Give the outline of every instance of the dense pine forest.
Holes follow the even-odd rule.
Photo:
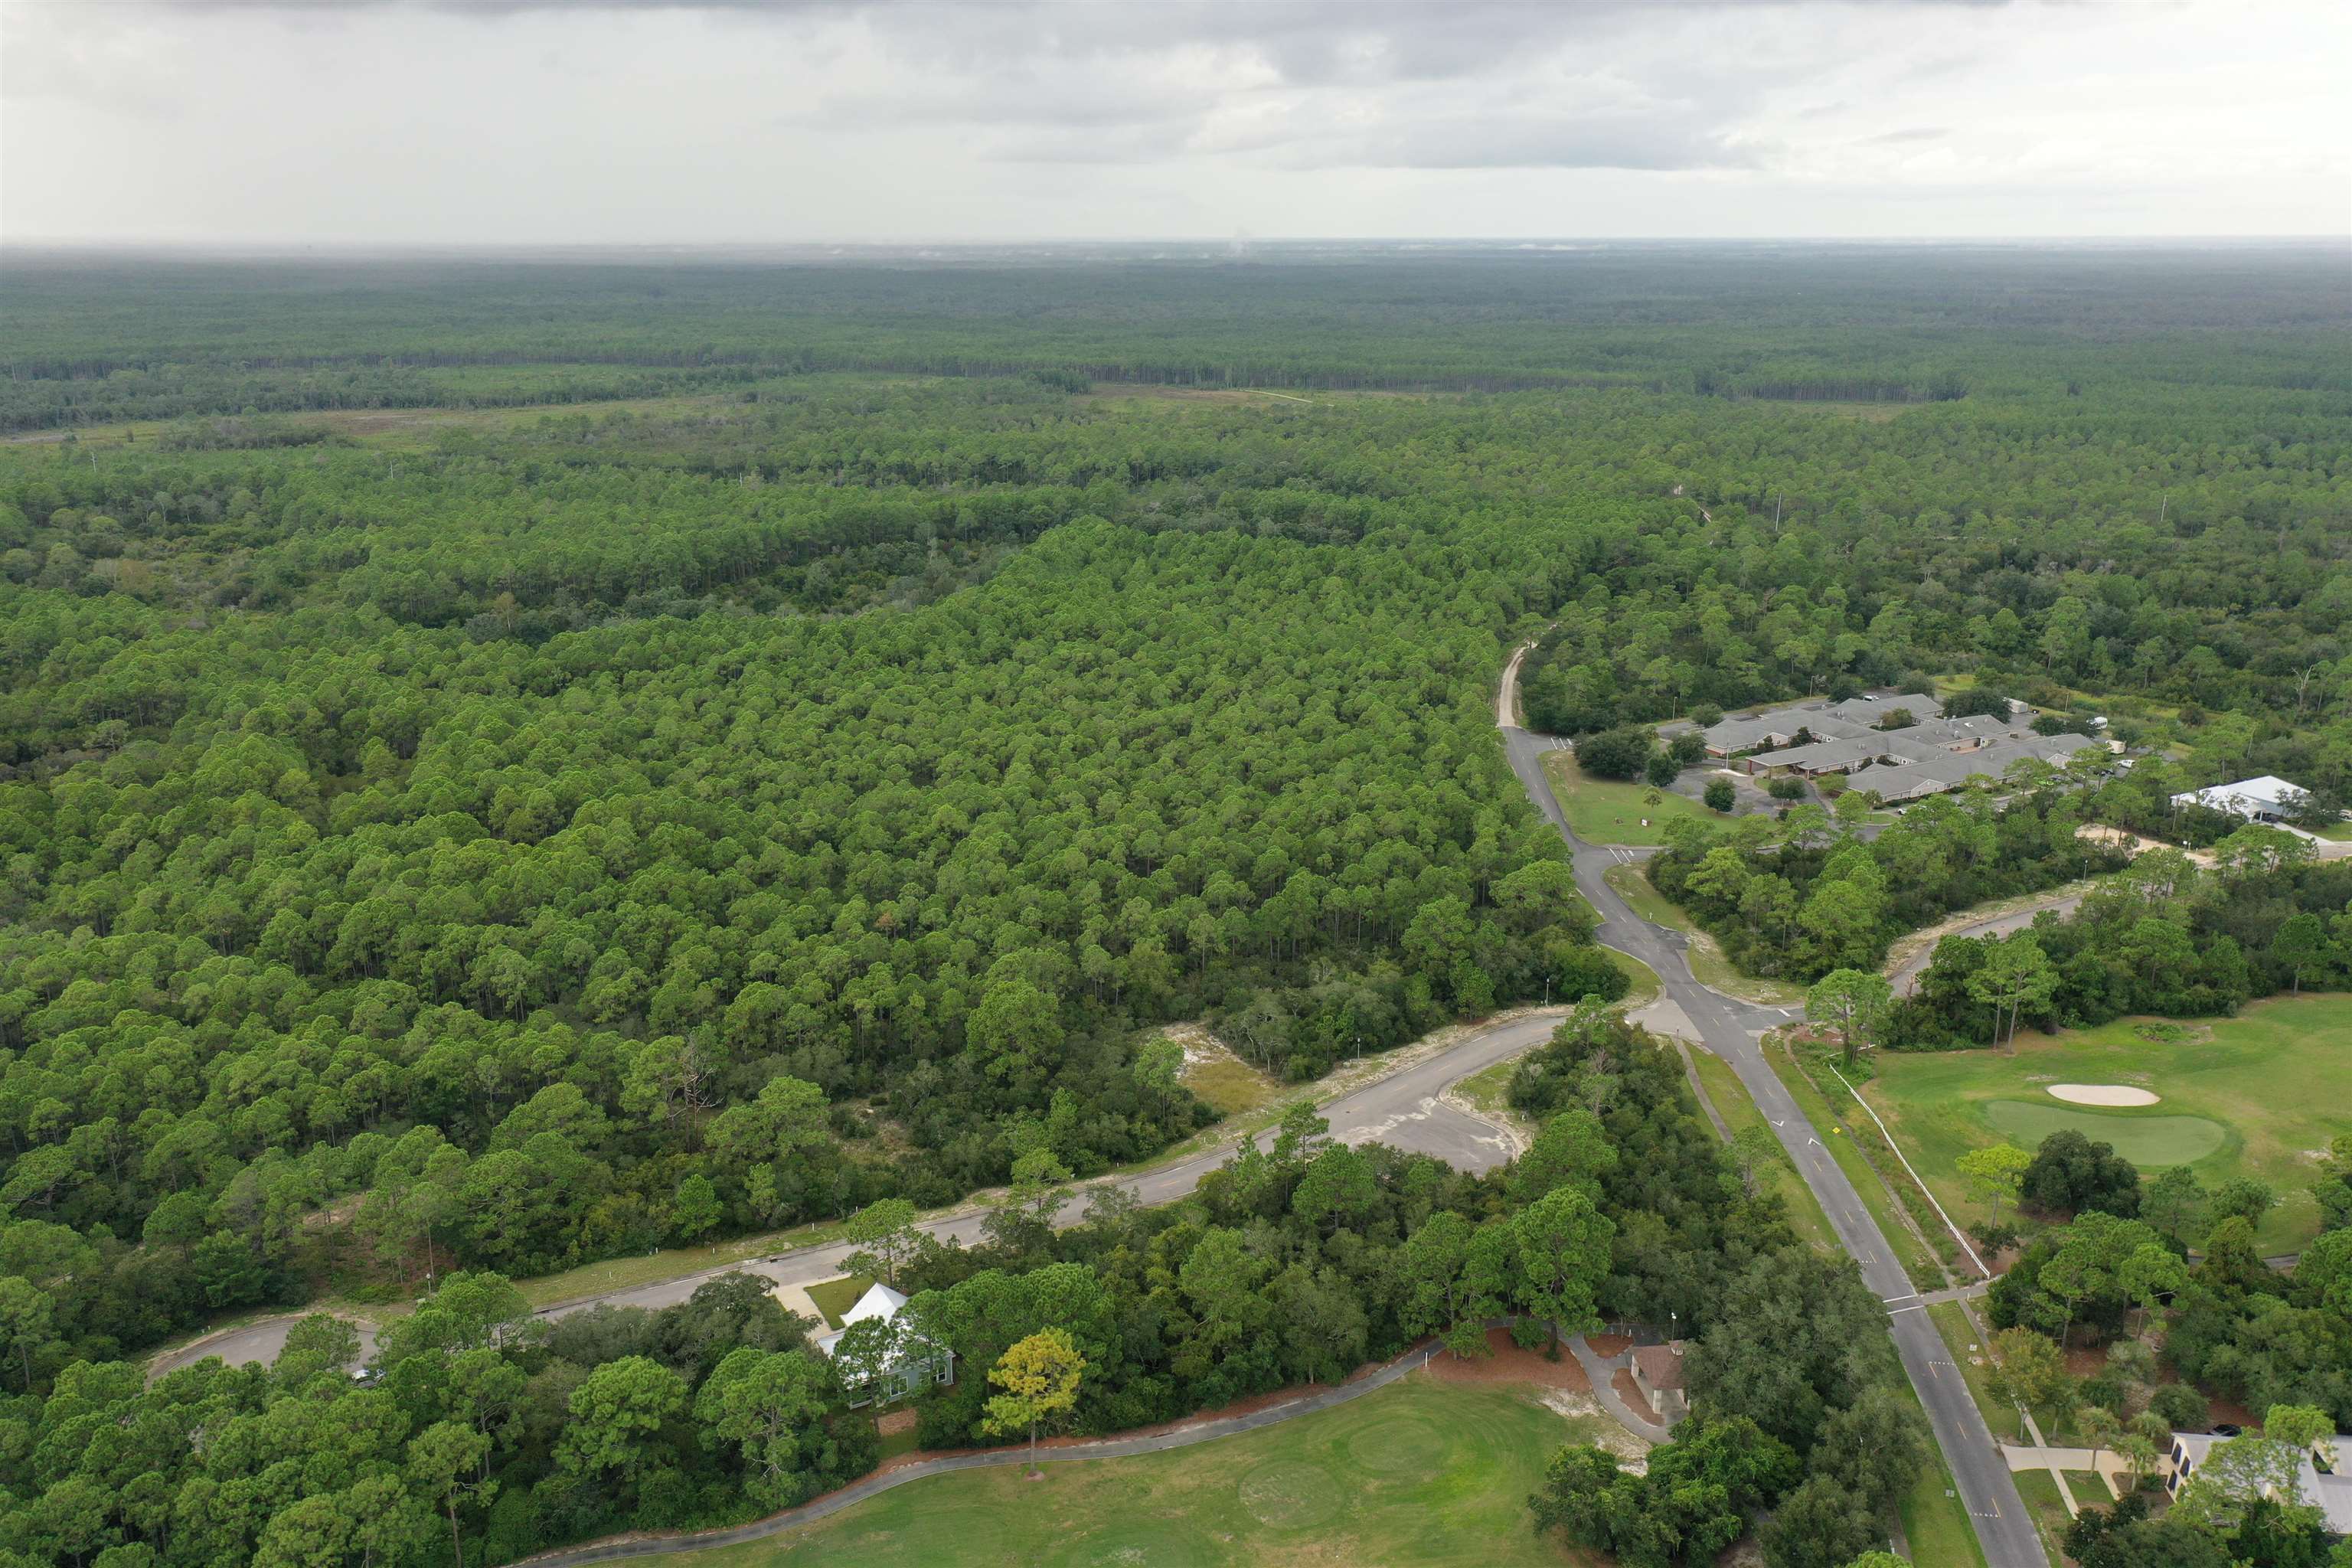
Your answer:
[[[938,1205],[1020,1174],[1085,1178],[1156,1154],[1210,1122],[1151,1026],[1207,1017],[1253,1061],[1289,1081],[1517,1002],[1622,994],[1564,864],[1496,743],[1495,679],[1523,639],[1529,721],[1568,734],[1779,698],[1968,676],[2061,711],[2095,712],[2178,787],[2268,772],[2352,801],[2352,356],[2339,250],[1680,247],[1566,255],[1265,252],[1253,259],[214,261],[15,256],[0,279],[9,351],[0,419],[0,1367],[22,1409],[0,1475],[20,1500],[63,1476],[26,1460],[44,1395],[69,1415],[262,1423],[339,1363],[329,1344],[271,1380],[216,1372],[141,1393],[121,1363],[221,1314],[341,1293],[409,1297],[451,1268],[513,1276],[845,1215],[885,1198]],[[1260,1196],[1211,1194],[1208,1212],[1003,1241],[992,1268],[1100,1269],[1088,1323],[1152,1300],[1174,1315],[1100,1384],[1088,1429],[1152,1419],[1345,1365],[1442,1322],[1293,1202],[1294,1169]],[[1779,858],[1790,909],[1744,924],[1737,889],[1708,917],[1787,973],[1875,962],[1887,936],[1971,901],[2107,868],[2072,836],[2084,803],[2055,789],[2011,815],[1940,805],[1843,858],[1800,842]],[[735,1460],[684,1446],[622,1483],[559,1452],[564,1401],[613,1365],[677,1406],[725,1368],[680,1326],[637,1323],[519,1366],[545,1390],[470,1415],[438,1388],[382,1394],[446,1437],[453,1499],[478,1436],[551,1484],[490,1530],[501,1553],[562,1534],[721,1517]],[[1248,1226],[1302,1229],[1231,1295],[1330,1330],[1238,1362],[1161,1275]],[[1445,1218],[1499,1223],[1514,1199],[1381,1154],[1335,1176],[1384,1247]],[[2263,984],[2145,964],[2146,980],[2245,996],[2295,976],[2264,944],[2288,913],[2337,910],[2343,879],[2293,868],[2208,922],[2243,942]],[[1698,1271],[1696,1240],[1614,1259],[1615,1305],[1649,1310],[1683,1270],[1691,1321],[1729,1321],[1738,1270],[1798,1269],[1763,1241]],[[1788,1452],[1757,1497],[1823,1472],[1814,1420],[1853,1405],[1845,1447],[1906,1425],[1871,1402],[1885,1369],[1824,1363],[1805,1423],[1749,1402]],[[171,1563],[254,1561],[268,1510],[226,1524],[37,1524],[44,1562],[141,1541]],[[1803,925],[1796,909],[1890,868],[1909,876],[1870,932]],[[870,1436],[817,1399],[812,1465],[801,1494],[870,1465]],[[1694,1237],[1730,1201],[1601,1185],[1621,1226],[1689,1205]],[[1974,1008],[1963,974],[1936,973],[1908,1036],[1938,1041]],[[2158,1005],[2084,960],[2053,1015]],[[489,1280],[440,1347],[488,1353],[515,1305]],[[763,1356],[796,1354],[799,1330],[714,1297]],[[1559,1476],[1552,1506],[1577,1520],[1613,1476]],[[1706,857],[1694,841],[1661,863],[1679,889]],[[981,1289],[954,1258],[929,1276],[946,1296]],[[1701,1375],[1738,1384],[1736,1328]]]

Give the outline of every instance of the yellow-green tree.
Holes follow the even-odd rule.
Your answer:
[[[1957,1163],[1958,1170],[1968,1184],[1972,1194],[1990,1203],[1990,1222],[1997,1226],[2002,1203],[2018,1198],[2025,1172],[2033,1157],[2025,1151],[2004,1142],[1967,1152]]]
[[[1087,1363],[1066,1331],[1049,1327],[1008,1347],[988,1375],[990,1383],[1004,1391],[989,1398],[981,1426],[991,1436],[1011,1436],[1026,1429],[1029,1437],[1032,1476],[1036,1474],[1034,1454],[1039,1428],[1074,1409]]]

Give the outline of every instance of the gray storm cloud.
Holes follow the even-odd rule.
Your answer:
[[[2282,0],[2256,30],[2230,5],[1706,4],[1151,4],[1106,0],[1019,5],[683,4],[677,0],[146,4],[16,0],[0,13],[0,221],[7,237],[379,244],[1160,237],[1197,234],[1558,234],[1643,235],[2067,233],[2234,234],[2343,233],[2352,133],[2333,75],[2352,47],[2343,6]]]

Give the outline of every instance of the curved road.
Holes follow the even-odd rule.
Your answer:
[[[1514,723],[1517,671],[1528,649],[1522,647],[1507,666],[1496,704],[1510,764],[1538,808],[1569,842],[1576,883],[1601,915],[1600,941],[1646,963],[1661,978],[1663,995],[1688,1019],[1690,1037],[1728,1063],[1770,1123],[1869,1287],[1887,1304],[1893,1338],[1977,1532],[1990,1568],[2047,1568],[2048,1560],[2006,1464],[1937,1330],[1860,1198],[1763,1056],[1759,1037],[1786,1019],[1781,1012],[1738,1002],[1694,980],[1679,937],[1637,917],[1604,879],[1605,870],[1625,858],[1575,837],[1541,768],[1541,754],[1559,744]]]
[[[1443,1099],[1452,1083],[1547,1040],[1565,1009],[1549,1007],[1481,1029],[1454,1045],[1319,1106],[1334,1137],[1351,1144],[1382,1142],[1476,1173],[1505,1163],[1515,1153],[1515,1144],[1502,1130]],[[661,1281],[577,1299],[541,1310],[538,1316],[551,1321],[599,1304],[657,1309],[684,1301],[702,1284],[722,1274],[745,1271],[782,1284],[804,1285],[839,1276],[852,1246],[835,1243],[710,1268]],[[299,1314],[289,1314],[217,1332],[158,1357],[150,1365],[153,1376],[216,1354],[231,1364],[275,1362]],[[1148,1205],[1171,1203],[1192,1192],[1205,1174],[1230,1159],[1234,1145],[1228,1143],[1116,1182]],[[932,1235],[970,1244],[980,1240],[985,1211],[973,1206],[923,1224]],[[373,1332],[362,1326],[362,1354],[373,1352]],[[1061,1223],[1076,1224],[1084,1205],[1074,1205]],[[1255,1136],[1260,1147],[1271,1147],[1272,1130]]]
[[[2038,915],[2053,910],[2063,916],[2070,913],[2082,904],[2084,895],[2079,892],[2038,900],[2006,913],[1961,925],[1938,934],[1938,940],[1945,936],[1979,937],[2003,935],[2031,926]],[[1896,966],[1887,976],[1896,995],[1908,996],[1915,991],[1919,977],[1932,962],[1936,944],[1931,943]]]

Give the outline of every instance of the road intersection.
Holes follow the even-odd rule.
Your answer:
[[[1698,983],[1691,974],[1680,938],[1638,917],[1604,879],[1607,868],[1623,860],[1612,847],[1587,844],[1575,837],[1542,770],[1541,756],[1559,743],[1517,725],[1515,696],[1522,647],[1506,668],[1496,709],[1510,764],[1539,812],[1567,838],[1577,886],[1600,914],[1599,941],[1647,964],[1660,977],[1664,998],[1678,1006],[1690,1026],[1690,1038],[1728,1063],[1769,1121],[1869,1287],[1888,1305],[1890,1331],[1982,1546],[1989,1568],[2046,1568],[2048,1561],[2008,1466],[1915,1288],[1848,1179],[1766,1059],[1759,1040],[1787,1019],[1785,1011],[1747,1005]]]
[[[1700,984],[1690,974],[1683,936],[1639,918],[1604,879],[1609,868],[1642,858],[1642,852],[1586,843],[1575,837],[1542,770],[1541,755],[1564,744],[1518,724],[1515,692],[1523,647],[1503,671],[1496,718],[1511,767],[1538,810],[1568,841],[1576,885],[1601,917],[1597,940],[1655,971],[1664,990],[1654,1021],[1726,1060],[1762,1110],[1869,1286],[1888,1306],[1890,1331],[1992,1568],[2046,1568],[2047,1560],[2005,1461],[1925,1307],[1933,1299],[1918,1295],[1854,1189],[1764,1058],[1759,1038],[1790,1019],[1789,1010],[1748,1005]],[[1546,1008],[1491,1026],[1319,1106],[1333,1136],[1353,1144],[1380,1141],[1478,1173],[1507,1162],[1514,1149],[1508,1135],[1445,1097],[1452,1084],[1548,1039],[1563,1008]],[[839,1276],[851,1247],[834,1243],[723,1265],[551,1306],[537,1314],[549,1321],[601,1305],[658,1308],[677,1304],[717,1275],[745,1271],[789,1287]],[[221,1331],[156,1359],[156,1374],[214,1354],[232,1363],[275,1362],[297,1317],[291,1315]],[[1176,1202],[1232,1155],[1231,1144],[1113,1181],[1145,1205]],[[981,1238],[984,1209],[969,1206],[923,1224],[937,1237],[971,1244]],[[1262,1147],[1272,1143],[1272,1130],[1255,1135]]]

